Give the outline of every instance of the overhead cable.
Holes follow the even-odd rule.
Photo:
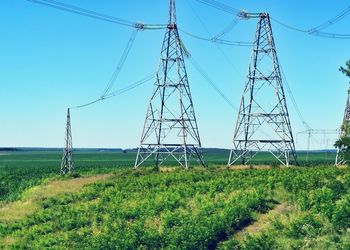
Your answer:
[[[167,25],[161,24],[146,24],[134,22],[123,19],[93,11],[82,8],[72,5],[53,0],[26,0],[26,1],[45,6],[72,13],[92,18],[120,25],[131,27],[142,30],[151,29],[163,29],[167,27]]]
[[[216,48],[220,53],[226,61],[230,66],[230,68],[234,69],[239,76],[244,76],[243,75],[232,62],[230,57],[226,54],[222,48],[218,43],[214,43],[214,44]],[[189,6],[195,16],[198,20],[201,25],[206,32],[209,37],[213,37],[206,25],[201,17],[193,6],[190,2],[189,0],[186,0],[186,2]],[[218,35],[216,35],[215,38],[216,36],[216,40],[218,39]],[[198,38],[202,40],[203,40],[203,38]],[[205,39],[207,42],[209,39]],[[210,40],[211,42],[214,40],[210,39]],[[250,45],[246,45],[248,46],[252,46],[252,44]],[[245,77],[241,77],[243,78]],[[243,47],[243,44],[242,45]]]
[[[241,11],[231,6],[227,5],[215,0],[194,0],[196,1],[204,4],[222,11],[232,14],[236,15],[237,14]]]
[[[254,44],[251,42],[247,42],[233,41],[220,39],[210,38],[199,36],[186,31],[182,29],[178,29],[183,33],[191,37],[199,40],[208,41],[214,43],[226,45],[233,46],[251,46]]]
[[[309,30],[310,33],[314,32],[318,32],[325,29],[334,24],[338,22],[348,15],[350,12],[350,6],[349,6],[334,17],[319,25]]]
[[[349,6],[332,18],[324,22],[319,25],[312,28],[306,29],[299,28],[292,25],[287,24],[275,18],[271,17],[270,18],[277,23],[282,26],[288,29],[314,36],[335,39],[350,39],[350,34],[345,34],[326,32],[321,31],[335,24],[343,19],[350,14],[350,6]],[[239,17],[244,18],[245,12],[237,9],[231,6],[227,5],[215,0],[194,0],[196,1],[217,9],[231,14],[241,16]]]
[[[138,31],[136,28],[132,33],[125,48],[121,57],[116,68],[111,77],[106,87],[101,96],[102,97],[106,96],[109,93],[117,79],[124,65],[132,47],[134,43]]]
[[[288,93],[290,97],[295,110],[296,110],[298,116],[304,127],[308,130],[312,129],[309,125],[305,120],[294,97],[293,92],[291,90],[290,86],[288,82],[285,74],[281,65],[280,63],[280,68],[285,85]]]
[[[146,83],[155,78],[155,74],[152,74],[136,82],[118,90],[112,92],[102,97],[102,96],[95,100],[82,105],[81,105],[70,107],[70,109],[79,109],[85,107],[90,106],[94,104],[111,98],[122,94],[132,90]]]
[[[240,20],[240,19],[241,18],[237,17],[231,21],[224,29],[225,30],[223,30],[212,38],[214,40],[215,40],[219,39],[223,37],[233,29],[237,24]]]
[[[338,22],[348,15],[350,14],[350,6],[334,17],[327,21],[313,28],[307,29],[301,29],[285,23],[271,17],[271,19],[280,25],[291,30],[297,31],[299,32],[306,33],[309,35],[320,37],[335,39],[350,39],[350,34],[341,34],[337,33],[323,32],[321,31]]]
[[[238,109],[232,102],[220,89],[211,79],[205,71],[192,56],[190,57],[189,58],[190,62],[194,67],[209,84],[226,103],[236,111],[238,112]]]

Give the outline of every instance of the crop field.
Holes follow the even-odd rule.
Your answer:
[[[132,171],[135,153],[89,152],[78,152],[74,154],[75,166],[78,174],[62,177],[58,176],[61,152],[16,152],[0,154],[0,248],[5,249],[263,249],[350,249],[350,169],[346,167],[339,168],[333,167],[334,153],[311,153],[306,162],[306,154],[300,154],[299,159],[302,166],[285,168],[273,163],[272,159],[264,155],[257,159],[265,164],[243,167],[239,165],[227,168],[225,164],[228,156],[225,152],[206,154],[207,169],[195,166],[189,170],[168,166],[156,171],[151,166]]]

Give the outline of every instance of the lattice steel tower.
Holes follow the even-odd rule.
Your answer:
[[[60,174],[63,175],[72,172],[74,168],[73,159],[73,154],[72,137],[71,128],[70,113],[70,109],[68,109],[67,112],[67,120],[65,134],[65,143],[63,151],[63,155],[62,159],[61,166]]]
[[[201,143],[188,80],[184,59],[188,53],[184,47],[179,35],[177,27],[176,16],[175,0],[169,0],[169,20],[161,51],[161,56],[159,68],[156,77],[157,79],[154,85],[154,91],[150,100],[141,139],[140,145],[135,163],[135,169],[151,157],[157,166],[161,165],[165,160],[170,159],[174,160],[187,169],[192,158],[197,160],[201,165],[205,165],[202,157],[201,148]]]
[[[250,14],[246,12],[245,17],[250,18],[258,18],[257,29],[250,63],[248,69],[247,81],[244,90],[241,102],[233,140],[234,145],[229,157],[228,166],[240,160],[244,164],[248,163],[254,156],[261,152],[270,152],[282,165],[289,165],[291,158],[296,164],[296,154],[294,141],[287,106],[286,99],[282,83],[282,79],[273,36],[269,15],[268,13]]]
[[[349,127],[348,127],[350,124],[350,87],[349,85],[348,93],[344,115],[341,128],[340,131],[340,137],[345,136]],[[335,164],[337,165],[341,165],[346,163],[346,161],[347,160],[343,159],[342,154],[341,154],[339,149],[338,148],[337,152]]]

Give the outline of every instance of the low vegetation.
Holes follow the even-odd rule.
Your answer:
[[[350,235],[347,231],[350,227],[350,170],[330,166],[281,168],[277,166],[235,166],[228,168],[223,165],[227,155],[213,154],[206,158],[211,163],[208,169],[196,167],[187,171],[179,168],[167,167],[156,173],[152,167],[135,170],[130,170],[135,154],[90,154],[86,153],[76,155],[76,165],[81,176],[58,177],[57,173],[61,154],[43,153],[35,153],[4,156],[0,162],[0,182],[8,191],[0,196],[0,248],[9,249],[79,249],[83,248],[102,249],[158,249],[162,248],[185,249],[297,249],[301,248],[346,249],[350,248]],[[321,155],[310,155],[314,162],[309,165],[316,165],[318,161],[323,161]]]
[[[80,178],[44,175],[35,187],[28,187],[14,199],[5,201],[1,208],[14,206],[5,214],[0,212],[0,248],[11,249],[79,249],[83,248],[102,249],[252,249],[297,249],[301,248],[342,249],[350,249],[350,237],[350,172],[348,168],[323,167],[261,168],[247,168],[239,169],[222,167],[196,168],[187,171],[177,168],[165,168],[156,173],[152,168],[144,168],[136,171],[123,168],[103,167],[99,161],[100,170],[84,168]],[[36,208],[25,214],[17,213],[21,209],[13,204],[25,204],[30,201]],[[96,175],[96,172],[109,172],[109,175]]]

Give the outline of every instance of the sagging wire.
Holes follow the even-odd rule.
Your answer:
[[[124,26],[145,30],[151,30],[164,29],[168,26],[164,24],[146,24],[135,22],[104,14],[94,11],[88,10],[83,8],[53,0],[26,0],[26,1],[33,3],[42,5],[48,7],[57,9],[63,11],[69,12],[75,14],[92,18]]]
[[[230,14],[234,14],[234,15],[240,12],[241,11],[231,6],[227,5],[215,0],[194,0],[196,1],[204,4],[211,7],[215,8],[224,12],[226,12]]]
[[[276,18],[270,17],[271,19],[280,25],[288,29],[303,33],[314,36],[326,38],[337,39],[350,39],[350,34],[343,34],[327,32],[320,32],[323,30],[335,24],[343,19],[350,14],[350,6],[349,6],[332,18],[315,27],[307,29],[304,29],[293,26],[280,21]],[[235,15],[241,15],[245,13],[231,6],[227,5],[215,0],[194,0],[206,5],[225,12]]]
[[[239,112],[239,110],[225,94],[220,89],[211,79],[205,71],[192,56],[188,57],[188,58],[190,62],[194,67],[200,74],[209,84],[217,93],[227,104],[237,112]]]
[[[350,39],[350,34],[344,34],[325,32],[320,31],[323,30],[335,24],[340,21],[348,15],[350,14],[350,6],[346,8],[334,17],[319,25],[313,28],[307,29],[301,29],[284,23],[276,19],[271,17],[271,19],[280,25],[286,28],[296,31],[304,33],[306,33],[309,35],[321,37],[325,38],[338,39]]]
[[[231,21],[221,32],[216,35],[212,36],[200,17],[199,16],[195,9],[189,1],[190,0],[186,0],[186,2],[189,6],[203,27],[210,37],[210,38],[197,35],[194,34],[184,30],[180,29],[179,30],[186,35],[199,40],[211,42],[213,43],[226,45],[233,46],[250,46],[253,44],[249,42],[232,41],[226,40],[220,39],[233,29],[240,19],[242,19],[244,15],[241,13],[244,11],[241,11],[237,10],[237,13],[235,13],[236,18]],[[200,3],[204,2],[201,0],[199,0]]]
[[[293,93],[291,90],[290,86],[288,82],[282,66],[280,62],[280,69],[282,76],[284,82],[288,93],[290,97],[295,110],[296,110],[298,116],[304,127],[308,130],[312,129],[309,125],[305,120],[294,97]]]
[[[186,31],[182,29],[178,29],[184,34],[196,39],[210,42],[224,45],[235,46],[241,46],[245,47],[248,46],[252,46],[253,44],[252,42],[248,42],[232,41],[220,39],[212,38],[208,38],[196,35]]]
[[[102,96],[99,98],[95,100],[82,105],[81,105],[70,107],[70,109],[79,109],[85,107],[90,106],[94,104],[111,98],[122,94],[132,90],[154,79],[157,76],[154,74],[152,74],[136,82],[118,90],[111,92],[104,96]]]
[[[123,52],[121,57],[116,68],[111,77],[105,89],[101,95],[101,97],[103,97],[107,95],[109,93],[117,79],[126,61],[132,47],[134,43],[136,36],[138,32],[138,29],[134,29],[132,33]]]

